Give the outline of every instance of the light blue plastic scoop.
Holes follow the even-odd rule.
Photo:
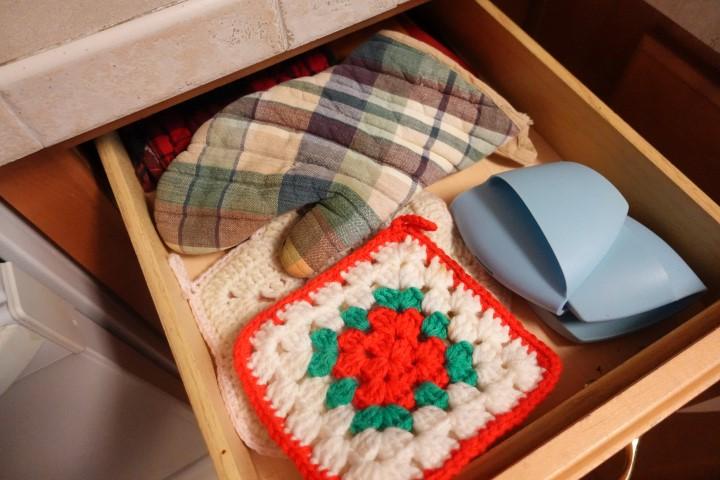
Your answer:
[[[655,234],[628,216],[628,204],[614,186],[594,170],[573,162],[560,162],[515,170],[494,176],[484,184],[463,193],[450,206],[459,230],[469,248],[492,275],[509,288],[559,319],[547,323],[570,338],[581,341],[593,341],[626,333],[658,320],[675,311],[669,306],[705,289],[704,285],[677,254]]]
[[[628,205],[624,198],[611,183],[592,169],[576,163],[559,162],[545,165],[518,169],[492,176],[486,183],[465,192],[456,198],[450,207],[457,225],[467,245],[488,270],[511,289],[541,307],[559,315],[563,312],[568,299],[586,279],[610,249],[627,216]]]

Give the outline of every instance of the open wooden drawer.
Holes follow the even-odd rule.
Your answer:
[[[536,123],[533,135],[544,161],[567,159],[583,163],[601,172],[617,186],[630,202],[632,215],[658,233],[684,257],[710,288],[698,304],[660,325],[620,339],[589,345],[572,345],[544,327],[520,298],[513,298],[513,311],[537,335],[561,355],[566,367],[558,387],[524,425],[472,463],[463,473],[461,478],[572,478],[581,476],[720,378],[720,208],[695,186],[487,0],[438,0],[418,8],[417,14],[432,21],[454,49],[517,108],[530,114]],[[298,475],[289,461],[263,457],[245,448],[233,429],[215,379],[212,360],[169,265],[166,250],[155,230],[141,189],[125,151],[116,134],[97,139],[98,149],[168,338],[194,410],[220,478],[293,478]],[[447,200],[505,166],[490,160],[436,184],[431,188]]]

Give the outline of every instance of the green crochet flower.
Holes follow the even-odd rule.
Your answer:
[[[381,287],[372,292],[376,303],[368,310],[352,305],[338,312],[345,326],[339,333],[327,328],[316,329],[310,335],[314,351],[306,374],[312,377],[331,376],[332,382],[327,389],[325,406],[329,409],[351,404],[356,411],[349,429],[351,434],[356,434],[368,428],[383,430],[390,427],[413,431],[413,412],[418,408],[430,406],[447,410],[450,402],[446,387],[452,383],[463,382],[473,386],[477,385],[477,373],[472,364],[473,345],[465,341],[454,343],[448,339],[449,317],[438,310],[426,315],[421,311],[424,295],[418,288],[396,289]]]

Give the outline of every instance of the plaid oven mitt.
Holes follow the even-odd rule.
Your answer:
[[[359,249],[255,317],[239,334],[234,349],[235,368],[251,404],[273,439],[295,463],[304,477],[313,479],[402,480],[421,478],[447,479],[521,421],[551,391],[559,377],[561,366],[557,355],[522,327],[512,314],[422,232],[436,226],[418,215],[401,216]]]
[[[390,217],[420,188],[467,167],[496,151],[520,161],[532,161],[535,152],[527,137],[530,120],[454,61],[426,44],[398,32],[381,31],[353,52],[344,62],[313,76],[288,81],[266,91],[239,98],[198,130],[187,150],[178,156],[159,181],[155,206],[155,219],[160,234],[168,246],[183,253],[198,254],[230,248],[246,240],[257,229],[279,214],[308,205],[313,205],[290,232],[280,254],[282,265],[292,276],[307,277],[327,266],[350,247],[356,247]]]

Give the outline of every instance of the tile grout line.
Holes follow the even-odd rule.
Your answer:
[[[0,91],[0,102],[21,127],[36,143],[39,150],[46,147],[42,139],[40,133],[36,130],[20,116],[12,102],[9,100],[4,92]]]
[[[290,49],[287,27],[285,23],[284,15],[280,0],[271,0],[277,16],[277,23],[279,27],[283,51],[284,52]]]

